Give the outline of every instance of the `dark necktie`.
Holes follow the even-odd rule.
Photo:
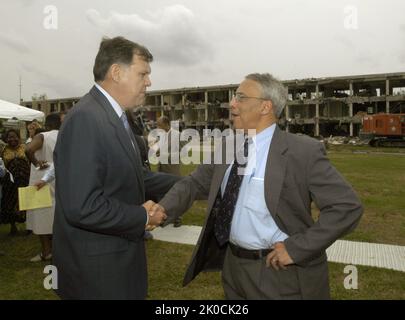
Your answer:
[[[213,207],[214,213],[216,217],[214,225],[214,232],[220,246],[222,246],[229,241],[230,232],[232,219],[239,193],[240,188],[244,175],[240,174],[238,168],[246,168],[247,162],[243,164],[238,164],[236,156],[230,172],[223,197],[221,200],[221,188],[220,188]],[[242,151],[247,159],[249,140],[245,139]]]

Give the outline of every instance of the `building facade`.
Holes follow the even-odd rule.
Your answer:
[[[289,100],[279,122],[280,126],[291,132],[307,134],[313,136],[325,136],[334,135],[357,136],[361,126],[363,116],[368,114],[385,113],[405,113],[405,73],[395,73],[307,79],[282,81],[288,89]],[[238,85],[236,84],[225,85],[148,91],[144,107],[140,108],[145,119],[152,124],[160,115],[166,115],[172,120],[179,120],[182,128],[194,128],[200,130],[217,128],[222,129],[230,127],[229,103]],[[79,101],[80,97],[59,99],[38,99],[33,101],[21,102],[24,106],[42,111],[46,114],[53,112],[69,111]]]

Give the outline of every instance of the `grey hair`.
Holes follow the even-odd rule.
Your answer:
[[[262,91],[262,98],[268,99],[272,102],[273,106],[274,115],[279,118],[287,102],[288,98],[288,89],[282,84],[280,80],[268,73],[258,74],[260,73],[254,73],[246,76],[245,78],[256,82],[261,85]]]

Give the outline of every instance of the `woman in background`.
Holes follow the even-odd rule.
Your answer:
[[[26,154],[31,163],[30,185],[35,185],[43,176],[45,171],[53,162],[53,153],[61,123],[60,115],[56,113],[52,113],[47,116],[45,122],[45,128],[47,131],[35,135],[31,143],[26,146]],[[52,206],[47,208],[41,208],[28,210],[26,224],[27,230],[32,230],[33,233],[39,236],[39,240],[41,244],[42,251],[30,260],[32,262],[38,262],[52,259],[52,242],[53,224],[55,207],[54,191],[55,186],[54,182],[50,182],[50,187],[52,199]]]
[[[7,144],[1,154],[7,172],[3,178],[1,178],[2,190],[1,208],[0,219],[0,223],[6,224],[10,224],[10,235],[15,235],[18,230],[16,224],[25,222],[25,211],[19,211],[18,198],[18,188],[27,186],[29,181],[30,169],[29,161],[25,154],[25,145],[21,144],[18,130],[10,129],[5,133],[4,140]]]
[[[26,144],[30,143],[35,135],[37,134],[36,131],[37,129],[41,128],[40,124],[36,121],[38,120],[33,120],[32,122],[27,125],[28,137],[25,143]]]
[[[6,171],[3,160],[2,159],[1,157],[0,159],[0,179],[3,178],[6,172]],[[2,194],[2,186],[0,183],[0,200],[1,202]],[[4,255],[4,252],[2,251],[0,251],[0,256]],[[0,212],[0,217],[1,215],[1,211]],[[1,210],[1,207],[0,209]]]

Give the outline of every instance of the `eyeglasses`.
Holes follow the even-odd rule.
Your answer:
[[[244,95],[240,93],[237,93],[233,95],[233,99],[237,102],[241,102],[245,99],[252,99],[265,100],[269,100],[264,98],[259,97],[255,97],[245,96]]]

